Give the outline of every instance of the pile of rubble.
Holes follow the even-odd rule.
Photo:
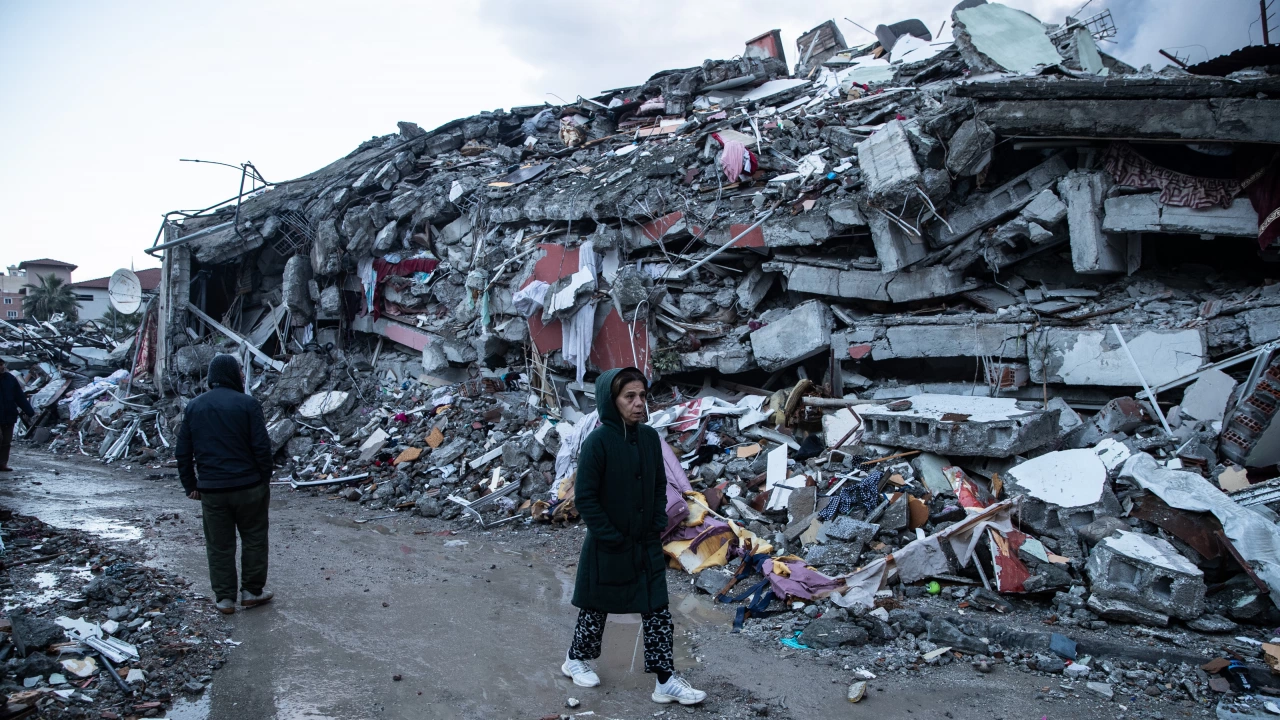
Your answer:
[[[234,643],[209,622],[215,617],[205,598],[191,594],[184,581],[171,579],[125,551],[105,547],[83,532],[57,530],[33,518],[3,513],[3,591],[8,617],[0,621],[1,688],[8,700],[0,712],[5,718],[161,717],[177,695],[201,692]]]
[[[654,378],[650,423],[667,438],[668,557],[714,596],[741,602],[738,625],[798,602],[795,646],[853,645],[924,633],[926,662],[958,652],[997,656],[962,625],[917,622],[901,604],[938,593],[964,606],[1006,611],[1036,601],[1059,627],[1101,632],[1114,622],[1219,633],[1280,622],[1270,591],[1280,588],[1280,479],[1280,283],[1275,282],[1278,122],[1277,57],[1265,47],[1186,69],[1135,70],[1098,49],[1116,31],[1108,13],[1052,26],[998,3],[964,1],[950,16],[953,39],[937,41],[918,19],[877,27],[877,42],[850,48],[832,21],[800,37],[800,62],[790,74],[776,30],[751,40],[741,58],[659,73],[643,84],[564,104],[487,112],[425,131],[410,122],[303,179],[260,186],[202,214],[169,214],[151,252],[164,254],[161,294],[135,339],[131,372],[98,379],[61,401],[55,448],[156,462],[214,352],[240,354],[248,390],[261,400],[287,483],[375,508],[478,524],[572,520],[576,449],[596,424],[591,373],[635,365]]]

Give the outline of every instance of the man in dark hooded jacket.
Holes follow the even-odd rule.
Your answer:
[[[3,359],[0,357],[0,472],[11,472],[8,462],[14,426],[20,412],[29,423],[34,412],[23,391],[22,385],[8,370]]]
[[[270,602],[273,593],[264,589],[268,571],[269,483],[273,468],[271,444],[260,403],[243,392],[244,381],[238,361],[231,355],[219,354],[212,359],[208,373],[209,390],[186,404],[176,448],[180,480],[189,498],[201,501],[209,573],[218,611],[228,615],[235,611],[237,591],[236,545],[237,531],[242,545],[239,600],[245,608]]]

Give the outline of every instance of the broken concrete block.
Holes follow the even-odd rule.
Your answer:
[[[738,285],[735,291],[738,303],[742,310],[747,313],[752,313],[768,293],[779,274],[775,272],[765,272],[760,265],[750,270]]]
[[[1026,357],[1026,344],[1023,339],[1029,326],[1018,324],[993,324],[972,326],[892,326],[886,329],[884,338],[873,344],[872,355],[874,360],[905,358],[980,357],[986,356],[1019,359]]]
[[[1223,419],[1228,401],[1237,383],[1234,379],[1222,371],[1214,369],[1203,373],[1185,392],[1180,407],[1182,416],[1204,421],[1219,421]]]
[[[716,310],[716,306],[708,298],[695,293],[687,292],[680,295],[679,304],[680,311],[685,314],[688,318],[697,319],[705,317],[711,314]]]
[[[866,630],[852,623],[820,618],[809,623],[805,628],[800,638],[801,642],[809,647],[819,649],[826,649],[844,646],[858,646],[866,644],[870,637]]]
[[[464,214],[457,219],[440,229],[437,235],[437,240],[444,245],[451,245],[459,243],[465,237],[471,233],[472,229],[472,225],[469,216]]]
[[[853,544],[859,552],[880,530],[880,525],[859,520],[844,515],[835,517],[823,527],[827,538]]]
[[[388,434],[379,427],[361,444],[358,462],[363,463],[369,463],[387,443],[390,440]]]
[[[1045,227],[1053,225],[1061,221],[1067,216],[1068,208],[1051,189],[1047,188],[1036,195],[1022,210],[1019,215],[1029,222],[1033,222]]]
[[[696,588],[708,594],[713,596],[720,592],[734,576],[734,571],[725,566],[705,568],[695,576],[694,583]]]
[[[985,228],[1007,216],[1017,212],[1037,197],[1040,192],[1049,187],[1068,172],[1069,168],[1061,154],[1057,154],[1040,165],[1013,179],[988,194],[975,194],[967,204],[953,212],[947,219],[951,229],[939,222],[933,228],[935,238],[939,244],[948,245],[957,242],[973,232]]]
[[[1116,341],[1113,330],[1108,329],[1081,329],[1053,327],[1028,335],[1028,357],[1032,381],[1038,383],[1140,387],[1141,383],[1128,356]],[[1155,386],[1178,379],[1194,372],[1207,362],[1206,340],[1202,329],[1173,330],[1121,327],[1121,331],[1144,377],[1150,385]]]
[[[271,393],[271,399],[278,404],[288,407],[296,407],[317,391],[328,377],[328,363],[326,358],[317,353],[305,352],[293,356],[285,368]]]
[[[908,495],[904,493],[900,493],[897,498],[890,503],[882,515],[879,522],[881,531],[892,534],[907,529],[910,517]]]
[[[1239,315],[1244,322],[1248,332],[1250,343],[1256,346],[1267,343],[1280,338],[1280,307],[1272,307],[1245,311]]]
[[[1108,477],[1107,469],[1097,455],[1090,450],[1079,449],[1050,452],[1017,465],[1008,471],[1007,476],[1013,480],[1015,486],[1034,498],[1053,505],[1069,508],[1091,505],[1099,501]]]
[[[869,138],[857,145],[858,161],[867,190],[874,196],[903,198],[909,194],[914,194],[917,186],[923,179],[920,167],[917,163],[906,132],[900,120],[891,120]]]
[[[1060,397],[1053,397],[1046,406],[1046,410],[1059,412],[1058,418],[1059,430],[1060,434],[1064,436],[1084,423],[1078,413],[1068,404],[1066,400]]]
[[[1050,66],[1060,64],[1063,59],[1046,33],[1045,27],[1038,19],[1026,12],[998,3],[985,3],[974,5],[963,3],[953,11],[953,22],[957,25],[955,33],[957,47],[975,71],[1005,70],[1020,74],[1028,73],[1042,66]]]
[[[1093,451],[1085,449],[1051,452],[1015,466],[1005,474],[1007,494],[1023,494],[1022,522],[1036,533],[1058,535],[1066,528],[1082,528],[1104,517],[1118,516],[1123,511],[1107,483],[1107,468]]]
[[[933,453],[923,452],[912,459],[910,464],[924,484],[934,495],[953,495],[954,491],[942,468],[954,465],[949,459]]]
[[[872,209],[868,215],[870,231],[882,271],[889,272],[900,270],[924,258],[928,250],[922,237],[910,234],[880,210]]]
[[[770,372],[787,367],[824,351],[830,346],[832,318],[826,305],[817,301],[809,301],[798,306],[784,318],[751,333],[751,344],[757,362],[762,369]]]
[[[294,255],[286,262],[281,286],[283,299],[293,316],[301,321],[308,321],[312,319],[314,310],[314,304],[309,293],[309,286],[313,276],[313,272],[310,259],[304,255]]]
[[[1135,604],[1159,613],[1189,620],[1200,616],[1204,610],[1205,585],[1202,571],[1188,560],[1172,545],[1163,539],[1132,532],[1122,531],[1100,541],[1089,556],[1085,569],[1091,580],[1091,588],[1094,596]]]
[[[951,173],[962,176],[971,176],[982,172],[990,163],[992,150],[995,143],[995,133],[983,122],[975,117],[961,124],[948,143],[946,166]]]
[[[1044,411],[1018,409],[1015,399],[925,394],[910,397],[911,408],[901,411],[893,411],[886,405],[867,405],[858,410],[867,425],[864,441],[888,446],[927,450],[948,455],[1006,457],[1042,446],[1057,437],[1056,414]]]
[[[1168,625],[1170,619],[1168,615],[1144,607],[1137,604],[1111,598],[1105,598],[1095,593],[1091,595],[1086,603],[1086,608],[1090,611],[1107,620],[1158,627],[1164,627]]]
[[[828,211],[828,216],[835,225],[838,231],[845,232],[855,227],[867,227],[868,222],[856,204],[849,202],[833,205]]]
[[[944,265],[936,265],[910,272],[901,271],[892,273],[861,270],[849,270],[786,262],[764,263],[764,270],[781,272],[786,279],[788,289],[795,292],[854,299],[875,300],[899,303],[953,295],[977,288],[977,283],[966,279],[962,273],[950,270]]]
[[[335,276],[341,269],[342,246],[335,220],[329,218],[320,222],[316,232],[310,255],[312,270],[315,275],[326,277]]]
[[[1131,528],[1127,522],[1117,517],[1108,516],[1097,519],[1093,522],[1076,529],[1077,535],[1090,546],[1095,545],[1103,539],[1119,531],[1126,531]]]
[[[1059,193],[1067,205],[1073,268],[1076,272],[1086,274],[1121,273],[1128,269],[1128,236],[1109,234],[1103,231],[1102,221],[1104,192],[1111,181],[1103,173],[1072,171],[1058,183]]]
[[[297,433],[298,427],[297,423],[290,418],[284,418],[268,425],[268,434],[271,442],[272,454],[277,452],[286,445],[289,440]]]
[[[347,412],[354,404],[354,399],[351,393],[347,391],[329,390],[312,395],[298,407],[297,413],[303,418],[310,420],[319,420],[329,414]]]
[[[1248,198],[1237,198],[1228,209],[1217,206],[1200,209],[1160,204],[1159,193],[1108,197],[1104,204],[1105,213],[1102,228],[1105,232],[1116,233],[1142,232],[1215,236],[1258,237],[1257,214]]]
[[[757,363],[750,346],[730,338],[724,338],[704,345],[696,351],[680,354],[681,363],[685,369],[713,369],[723,374],[734,374],[756,369]]]

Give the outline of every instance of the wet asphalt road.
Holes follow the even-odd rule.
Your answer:
[[[672,604],[677,626],[677,668],[713,696],[697,710],[655,705],[649,698],[653,678],[631,668],[639,617],[610,618],[600,670],[603,688],[578,689],[558,672],[577,612],[569,604],[580,528],[549,531],[519,527],[487,533],[466,529],[451,537],[435,534],[447,525],[407,516],[355,522],[385,514],[275,486],[272,501],[272,604],[225,618],[232,638],[241,642],[202,697],[177,704],[168,717],[206,720],[277,719],[539,718],[560,713],[595,711],[595,718],[648,718],[665,709],[665,717],[745,717],[748,702],[771,701],[772,717],[981,718],[1060,717],[1098,711],[1089,699],[1046,704],[1032,699],[1046,679],[1004,670],[982,676],[961,665],[874,681],[867,700],[855,706],[843,699],[851,675],[835,660],[792,657],[728,631],[730,614],[700,595],[685,595],[688,580],[672,574]],[[102,466],[86,458],[67,459],[25,449],[13,460],[18,472],[0,482],[0,503],[54,525],[89,530],[118,542],[141,543],[156,565],[190,578],[196,592],[208,593],[198,503],[183,498],[175,478],[148,477],[176,471]],[[569,696],[582,700],[576,711],[564,708]]]

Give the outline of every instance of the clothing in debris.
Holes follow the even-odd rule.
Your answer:
[[[1261,250],[1265,250],[1280,238],[1280,154],[1276,154],[1265,167],[1257,171],[1244,182],[1245,189],[1258,216],[1259,226],[1258,242]]]
[[[419,272],[432,273],[439,264],[439,260],[432,258],[411,258],[394,263],[379,258],[372,260],[372,268],[375,274],[375,284],[371,303],[373,319],[378,320],[382,313],[382,306],[383,284],[388,277],[395,276],[407,277]]]
[[[24,393],[22,386],[14,375],[7,371],[0,372],[0,469],[7,469],[13,433],[13,429],[20,412],[27,417],[34,415],[34,411]]]
[[[659,681],[665,683],[674,672],[673,651],[673,626],[672,617],[668,608],[664,607],[654,611],[641,614],[644,649],[644,672],[657,674]],[[575,628],[574,636],[569,652],[569,658],[573,660],[592,660],[600,658],[607,613],[593,610],[581,609]]]
[[[1230,207],[1233,200],[1241,191],[1241,184],[1234,180],[1197,177],[1180,173],[1158,166],[1140,155],[1126,143],[1117,142],[1111,144],[1105,158],[1105,165],[1116,184],[1142,189],[1160,190],[1160,202],[1165,205],[1178,206],[1202,209],[1215,206]]]
[[[577,508],[588,529],[580,555],[572,604],[576,607],[608,613],[648,613],[668,605],[666,562],[659,536],[667,524],[665,474],[659,434],[645,424],[627,426],[616,405],[611,382],[623,369],[601,373],[595,384],[597,408],[602,424],[584,442],[579,459],[575,488]]]
[[[239,364],[232,355],[217,355],[210,361],[208,379],[210,389],[190,402],[186,407],[177,442],[176,452],[180,480],[187,493],[198,490],[202,493],[233,490],[267,482],[273,470],[271,444],[261,406],[255,399],[244,393]]]

